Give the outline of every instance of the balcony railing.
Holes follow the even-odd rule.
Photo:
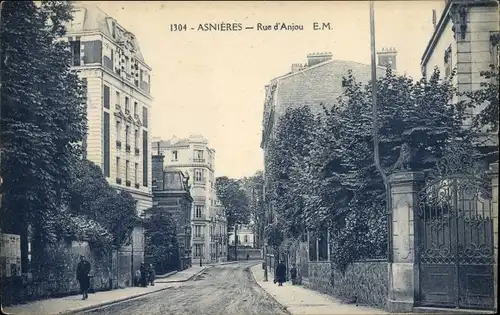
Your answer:
[[[203,158],[195,158],[192,160],[196,163],[205,163],[205,159]]]
[[[205,203],[206,201],[206,197],[200,196],[194,196],[193,198],[195,202],[201,202]]]
[[[206,182],[204,181],[198,181],[196,180],[192,183],[195,185],[205,186],[206,184]]]
[[[203,241],[205,240],[205,236],[203,235],[194,235],[193,237],[193,241]]]
[[[196,214],[193,218],[193,220],[206,220],[206,215],[204,214],[203,214],[196,216]]]

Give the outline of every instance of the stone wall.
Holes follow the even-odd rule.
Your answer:
[[[260,249],[246,248],[238,248],[237,251],[237,255],[238,260],[246,260],[247,253],[249,256],[249,260],[255,260],[262,259],[262,253]],[[229,246],[229,256],[230,260],[234,260],[234,246],[230,245]]]
[[[362,305],[368,305],[381,308],[385,308],[387,299],[388,283],[387,261],[368,261],[364,262],[357,262],[349,265],[344,273],[334,270],[332,275],[332,270],[330,262],[309,262],[309,280],[306,286],[313,290],[332,295],[339,298],[348,298],[357,297],[357,302]]]

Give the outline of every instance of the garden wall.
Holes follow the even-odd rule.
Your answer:
[[[239,261],[246,260],[247,254],[249,255],[249,259],[251,260],[255,260],[262,259],[262,254],[261,249],[249,248],[238,248],[237,251],[237,258]],[[230,260],[234,260],[235,259],[234,254],[234,246],[230,245],[228,247],[228,251]]]
[[[387,261],[366,261],[364,262],[357,262],[349,265],[344,273],[334,270],[332,276],[332,270],[330,262],[309,262],[309,281],[305,285],[311,289],[340,298],[348,298],[357,297],[357,302],[361,305],[369,305],[384,309],[387,300],[388,282]]]

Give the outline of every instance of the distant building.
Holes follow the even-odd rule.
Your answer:
[[[154,155],[152,158],[153,175],[152,173],[153,183],[153,202],[154,206],[163,210],[171,214],[175,222],[177,231],[177,241],[179,245],[178,262],[177,270],[183,270],[192,265],[191,254],[191,210],[193,199],[190,194],[189,179],[182,171],[169,169],[164,170],[164,155]]]
[[[117,20],[103,12],[98,6],[92,3],[74,2],[73,20],[67,24],[67,33],[65,38],[69,43],[73,57],[72,65],[87,85],[87,106],[88,132],[84,143],[85,157],[99,166],[107,180],[113,187],[130,192],[136,201],[139,214],[144,210],[152,206],[151,177],[151,155],[149,151],[151,141],[150,114],[152,102],[150,91],[150,75],[152,70],[143,57],[136,37],[119,24]]]
[[[191,178],[191,194],[193,198],[193,203],[191,215],[192,229],[192,240],[191,240],[193,260],[201,260],[207,263],[225,259],[225,257],[219,257],[219,253],[217,249],[222,249],[227,248],[227,240],[222,236],[217,238],[217,227],[225,236],[226,226],[223,224],[225,217],[217,205],[217,200],[215,188],[215,150],[209,147],[207,139],[200,135],[192,135],[188,138],[184,139],[175,138],[168,140],[153,141],[151,148],[155,154],[163,154],[165,158],[164,164],[167,169],[181,170]]]
[[[250,247],[254,248],[257,245],[255,241],[255,237],[253,227],[250,225],[239,225],[237,230],[238,242],[238,246]],[[229,237],[229,241],[230,245],[234,245],[235,243],[235,238],[234,231]]]

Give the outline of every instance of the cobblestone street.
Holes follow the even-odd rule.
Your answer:
[[[183,315],[188,314],[249,315],[253,314],[258,315],[271,314],[276,315],[287,314],[280,305],[276,302],[255,283],[249,269],[255,262],[250,263],[233,264],[210,267],[191,281],[177,284],[163,291],[140,298],[96,310],[78,314],[112,315],[117,314],[142,314],[146,315],[161,314]]]

